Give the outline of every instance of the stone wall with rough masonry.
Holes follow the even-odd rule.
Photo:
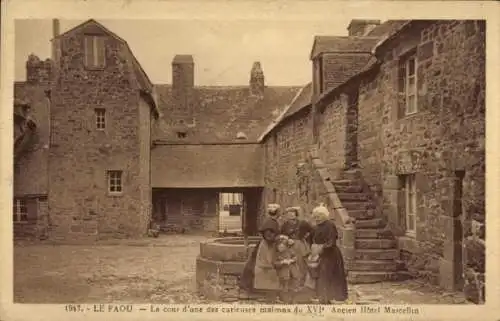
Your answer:
[[[105,67],[100,69],[89,69],[84,66],[82,50],[83,44],[84,30],[78,29],[63,36],[60,40],[60,58],[56,63],[57,72],[52,89],[51,124],[51,141],[49,161],[49,204],[52,227],[52,236],[57,239],[127,237],[143,235],[147,230],[147,212],[142,211],[150,205],[141,185],[146,181],[146,173],[140,169],[147,158],[146,148],[141,148],[141,144],[150,144],[142,140],[139,108],[147,108],[140,105],[140,99],[132,64],[125,43],[105,33]],[[107,177],[107,170],[123,170],[123,192],[117,196],[108,194]],[[106,130],[96,130],[95,108],[104,108],[106,112]],[[144,123],[142,131],[146,131],[148,125]]]
[[[154,205],[153,218],[156,224],[164,225],[167,229],[179,230],[183,229],[188,232],[194,231],[217,232],[219,220],[218,205],[218,191],[215,189],[188,189],[170,188],[168,189],[155,189],[153,193],[153,199]]]
[[[344,94],[336,95],[319,117],[319,156],[335,175],[336,168],[342,168],[346,159],[346,146],[357,146],[358,161],[364,181],[370,188],[383,215],[398,238],[402,257],[411,273],[449,289],[461,289],[461,277],[468,297],[471,301],[481,302],[484,289],[485,139],[485,23],[480,21],[418,21],[382,47],[382,64],[370,74],[364,76],[359,88],[345,88],[344,92],[359,89],[357,122],[349,124],[346,113],[348,100]],[[290,135],[289,125],[280,125],[266,140],[266,199],[288,206],[291,201],[284,196],[291,185],[283,175],[292,169],[291,152],[285,149],[275,152],[274,134],[277,142]],[[403,117],[399,59],[412,50],[416,50],[417,63],[418,113]],[[402,175],[415,174],[417,189],[417,231],[415,237],[405,236],[404,194]],[[306,207],[314,200],[319,201],[313,174],[308,180],[309,202],[291,199]],[[346,124],[353,127],[346,131]]]
[[[303,206],[307,203],[306,198],[306,189],[308,185],[305,180],[307,177],[306,173],[309,145],[311,137],[309,111],[304,110],[284,121],[276,131],[277,135],[268,135],[263,142],[265,150],[265,179],[264,183],[265,187],[264,191],[261,214],[265,213],[265,205],[269,203],[278,203],[285,207],[298,205]],[[304,208],[304,212],[308,211]]]
[[[455,281],[445,280],[449,274],[458,279],[461,272],[458,267],[453,267],[455,261],[463,261],[466,279],[478,273],[481,278],[484,269],[473,258],[484,256],[478,246],[468,244],[480,244],[469,239],[471,232],[471,222],[477,220],[480,224],[484,222],[485,110],[484,96],[485,84],[485,45],[484,22],[470,21],[450,21],[434,23],[420,23],[389,44],[378,77],[361,86],[359,104],[359,123],[360,159],[364,177],[374,187],[383,189],[383,212],[387,219],[401,229],[405,228],[401,175],[415,174],[417,189],[417,230],[415,238],[402,237],[400,244],[410,269],[434,282],[447,286]],[[418,113],[405,117],[401,109],[400,78],[398,70],[400,56],[416,47],[417,65]],[[454,240],[459,242],[463,235],[466,247],[463,258],[461,254],[454,254],[460,249],[452,249]],[[460,171],[464,171],[464,178],[460,177]]]

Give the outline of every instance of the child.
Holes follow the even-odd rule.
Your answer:
[[[293,249],[292,248],[294,241],[285,235],[279,235],[276,240],[276,258],[274,264],[279,278],[281,294],[280,299],[286,303],[290,303],[293,299],[291,296],[297,289],[300,279],[300,275],[297,264],[297,259]]]

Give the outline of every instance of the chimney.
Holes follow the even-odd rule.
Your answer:
[[[256,62],[255,61],[251,70],[250,81],[250,92],[252,96],[257,96],[261,97],[264,95],[264,91],[265,83],[263,71],[260,62]]]
[[[60,32],[60,24],[59,19],[54,19],[52,20],[53,24],[53,35],[54,39],[55,37],[59,36]]]
[[[357,19],[353,19],[347,28],[349,37],[350,36],[365,36],[370,32],[377,26],[380,25],[381,21],[379,20],[369,20]]]
[[[174,110],[173,119],[179,123],[187,125],[193,123],[193,117],[194,85],[194,61],[192,55],[176,55],[172,62],[172,94],[176,105]]]

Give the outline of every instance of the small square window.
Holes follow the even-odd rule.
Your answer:
[[[112,170],[114,171],[109,171],[107,172],[108,186],[108,192],[111,193],[117,194],[122,193],[123,189],[123,181],[122,177],[123,172],[122,171]]]
[[[97,108],[95,109],[96,125],[96,129],[100,130],[104,130],[106,127],[106,112],[104,108]]]
[[[13,221],[16,222],[24,222],[28,221],[28,216],[26,200],[22,199],[14,199],[13,210]]]

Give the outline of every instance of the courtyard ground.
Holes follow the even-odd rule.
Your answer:
[[[130,240],[102,242],[98,245],[60,245],[19,243],[14,246],[14,301],[21,303],[79,303],[112,302],[135,303],[208,303],[196,295],[195,280],[195,259],[199,251],[199,242],[205,240],[208,236],[194,235],[165,235],[155,239]],[[465,303],[463,296],[455,293],[446,293],[439,289],[411,280],[397,283],[385,283],[349,286],[352,300],[373,300],[383,303],[402,304],[406,303],[415,304],[456,304]]]

